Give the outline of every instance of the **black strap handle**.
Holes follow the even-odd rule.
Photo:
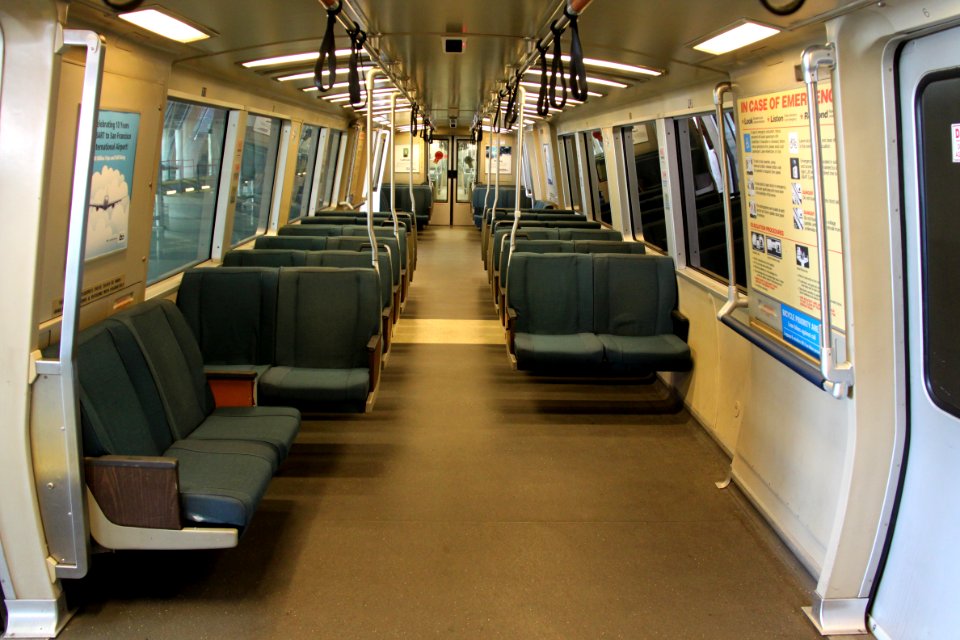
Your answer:
[[[336,23],[336,18],[342,10],[342,3],[338,3],[335,8],[327,10],[327,21],[326,30],[320,47],[318,59],[314,69],[314,84],[320,93],[324,93],[330,90],[335,82],[336,68],[336,46],[334,30]],[[323,72],[325,64],[329,75],[329,84],[325,85],[323,81]]]
[[[588,97],[587,75],[583,59],[583,52],[578,25],[578,15],[570,13],[565,7],[564,12],[569,21],[570,27],[572,31],[571,54],[571,74],[570,87],[573,98],[582,102],[586,101]]]
[[[556,109],[563,109],[567,100],[567,83],[564,75],[565,71],[562,59],[562,52],[561,37],[563,33],[563,29],[557,27],[557,22],[553,22],[550,28],[553,35],[553,52],[552,71],[549,94],[551,106]],[[558,77],[562,88],[562,97],[558,102],[557,97],[557,91]]]
[[[419,107],[415,102],[412,107],[411,116],[411,124],[410,124],[412,135],[416,136],[419,130],[418,121]]]
[[[518,94],[518,85],[514,84],[512,88],[508,88],[509,94],[504,120],[504,126],[508,128],[512,127],[516,120],[517,116],[517,105],[516,105]]]
[[[500,132],[501,114],[501,107],[503,95],[501,91],[498,93],[496,110],[493,122],[493,128],[494,132],[498,133]]]
[[[356,22],[353,29],[347,30],[351,40],[351,52],[348,75],[350,102],[352,106],[360,106],[364,101],[361,96],[361,84],[359,67],[360,67],[359,59],[362,48],[367,36]]]
[[[760,0],[762,6],[772,13],[779,16],[787,16],[797,12],[804,4],[806,0],[794,0],[784,5],[778,6],[773,6],[769,0]]]
[[[537,108],[537,113],[542,117],[548,116],[549,110],[548,98],[549,84],[548,69],[546,55],[548,48],[543,46],[542,40],[537,43],[536,47],[539,54],[541,69],[541,84],[538,97]]]
[[[109,0],[103,0],[104,4],[116,11],[132,11],[138,8],[143,4],[144,0],[130,0],[127,2],[116,2]]]

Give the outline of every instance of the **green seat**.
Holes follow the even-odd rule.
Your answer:
[[[293,266],[304,266],[306,260],[305,251],[285,249],[255,249],[249,250],[232,250],[225,254],[222,261],[223,267],[270,267]]]
[[[159,456],[178,460],[178,484],[181,518],[195,525],[204,524],[244,528],[248,525],[278,462],[276,450],[268,444],[255,440],[207,440],[196,438],[176,440],[172,434],[152,372],[136,339],[126,325],[112,318],[81,332],[77,346],[77,365],[84,450],[87,456]]]
[[[328,238],[320,236],[261,236],[256,239],[254,246],[255,250],[268,249],[302,250],[304,251],[323,250],[327,248]]]
[[[595,308],[594,329],[604,346],[606,359],[613,370],[620,372],[688,371],[693,367],[688,345],[675,332],[675,322],[678,297],[674,264],[670,257],[649,255],[599,255],[593,255]]]
[[[621,232],[612,229],[592,228],[587,228],[562,228],[558,230],[558,238],[562,240],[591,240],[624,241]]]
[[[591,256],[572,254],[534,254],[517,252],[511,261],[508,276],[507,303],[509,307],[513,350],[519,369],[556,371],[566,369],[582,370],[599,368],[603,362],[603,345],[592,332],[593,316],[592,271]]]
[[[202,353],[183,315],[172,302],[164,299],[153,299],[113,316],[126,325],[134,336],[148,366],[160,398],[165,416],[175,439],[200,438],[210,440],[229,440],[245,438],[268,445],[275,451],[277,464],[285,457],[299,429],[299,411],[287,407],[281,411],[256,407],[247,408],[248,417],[271,419],[248,422],[229,418],[234,414],[231,409],[216,408],[204,373]]]
[[[331,250],[307,253],[306,266],[319,267],[352,268],[372,268],[371,251],[367,249],[357,251],[343,250]],[[378,250],[378,265],[380,277],[381,306],[384,311],[391,309],[393,299],[392,290],[393,279],[391,261],[391,256]]]
[[[573,251],[577,253],[604,254],[604,253],[621,254],[646,254],[645,245],[641,242],[627,242],[615,240],[601,240],[577,239],[572,241],[573,245]]]
[[[280,270],[280,274],[275,352],[275,365],[262,376],[258,387],[260,403],[264,405],[292,405],[311,411],[363,410],[379,376],[381,311],[379,278],[372,269],[348,268],[306,267]]]

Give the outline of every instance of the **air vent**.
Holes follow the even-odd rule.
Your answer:
[[[444,52],[450,54],[461,54],[464,52],[465,42],[463,38],[444,38]]]

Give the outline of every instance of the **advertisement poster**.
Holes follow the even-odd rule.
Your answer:
[[[499,173],[508,175],[512,173],[512,147],[504,145],[499,147]],[[486,146],[485,149],[486,164],[484,168],[484,172],[495,173],[497,165],[497,147]]]
[[[800,87],[737,101],[741,163],[746,185],[743,196],[749,236],[750,305],[751,317],[778,335],[788,344],[814,358],[819,358],[820,308],[820,288],[808,110],[806,88]],[[835,137],[833,92],[829,84],[821,83],[818,90],[829,266],[832,324],[842,354],[842,333],[845,327],[843,261]]]
[[[85,259],[89,260],[125,249],[127,244],[130,204],[140,114],[134,113],[99,111],[88,213]]]
[[[408,144],[404,145],[397,145],[395,152],[395,165],[394,169],[397,173],[401,172],[408,173],[411,171],[411,145]],[[412,145],[412,172],[421,172],[420,148],[418,144]]]

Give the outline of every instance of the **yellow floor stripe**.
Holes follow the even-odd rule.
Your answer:
[[[498,320],[440,319],[402,319],[395,328],[394,342],[400,344],[466,344],[471,345],[504,344],[504,330]]]

